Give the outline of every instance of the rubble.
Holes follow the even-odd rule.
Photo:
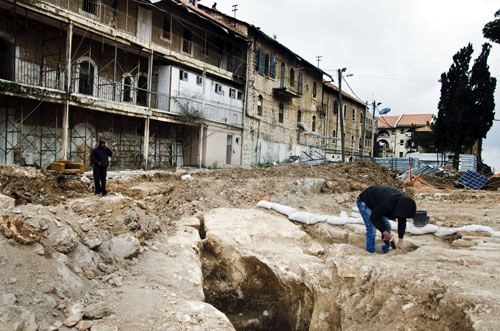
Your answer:
[[[491,330],[498,329],[500,293],[497,276],[500,240],[486,232],[472,232],[470,226],[476,224],[497,232],[500,228],[500,201],[497,191],[474,191],[431,185],[406,186],[390,171],[371,163],[309,165],[295,163],[265,168],[242,168],[211,170],[187,169],[168,172],[109,172],[109,196],[101,197],[92,194],[90,183],[77,176],[61,179],[47,172],[13,166],[0,167],[1,192],[16,203],[2,204],[0,244],[0,330],[126,330],[273,329],[316,330],[332,329],[355,330],[366,328]],[[406,234],[407,249],[383,255],[370,255],[363,250],[364,226],[358,223],[339,222],[348,218],[357,196],[362,189],[375,183],[395,187],[413,196],[420,208],[428,212],[430,225],[438,227],[456,227],[461,229],[444,237]],[[305,215],[323,215],[329,220],[307,225],[282,215],[292,211]],[[281,206],[279,212],[256,207],[262,201]],[[189,173],[190,180],[181,179]]]

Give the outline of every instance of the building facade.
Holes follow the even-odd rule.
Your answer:
[[[432,132],[429,126],[433,118],[433,114],[404,114],[396,116],[385,116],[377,117],[377,134],[376,136],[377,150],[376,156],[383,157],[406,157],[408,153],[420,152],[424,151],[416,138],[416,134],[423,134]]]
[[[211,21],[190,12],[186,6],[176,1],[161,1],[153,6],[149,1],[77,0],[18,1],[0,0],[0,53],[2,59],[0,75],[0,162],[5,163],[17,163],[45,167],[56,159],[68,159],[88,164],[89,152],[98,139],[106,139],[114,152],[112,168],[160,168],[180,165],[239,164],[240,160],[232,156],[239,153],[243,126],[243,93],[246,71],[246,41]]]
[[[344,91],[340,107],[339,91],[333,83],[324,83],[325,73],[256,27],[223,14],[214,9],[197,5],[197,1],[165,0],[160,1],[134,0],[50,0],[40,1],[18,0],[0,0],[0,164],[16,163],[44,168],[55,160],[66,159],[84,163],[88,168],[90,151],[99,139],[105,139],[113,150],[112,169],[165,168],[177,166],[250,165],[272,162],[281,162],[305,156],[314,159],[322,158],[339,162],[343,153],[347,161],[367,154],[371,147],[367,138],[371,129],[364,104]],[[338,139],[342,130],[345,144]]]

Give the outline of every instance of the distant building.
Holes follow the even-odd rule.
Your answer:
[[[396,116],[383,116],[377,117],[376,151],[377,150],[376,156],[383,157],[405,157],[408,153],[425,151],[415,138],[415,133],[423,134],[432,132],[429,125],[433,118],[433,114],[404,114]]]

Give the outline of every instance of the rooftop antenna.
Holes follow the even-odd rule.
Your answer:
[[[232,8],[232,10],[234,13],[234,18],[236,18],[236,13],[238,9],[237,6],[238,8],[238,4],[236,4],[232,5],[233,10]]]
[[[318,68],[320,67],[320,63],[322,56],[316,56],[316,58],[318,65],[317,64]]]

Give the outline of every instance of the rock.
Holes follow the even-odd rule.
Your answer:
[[[112,314],[112,312],[110,308],[106,306],[103,302],[99,302],[86,306],[84,312],[84,316],[89,319],[100,319],[106,316],[108,316]]]
[[[77,235],[70,227],[66,225],[62,225],[56,229],[49,230],[49,233],[47,237],[49,244],[58,252],[67,254],[73,250],[77,243]]]
[[[90,330],[93,326],[93,322],[91,321],[85,320],[81,320],[76,327],[79,331],[81,331]]]
[[[84,314],[82,312],[77,314],[71,315],[64,320],[63,323],[65,326],[72,327],[76,325],[82,318]]]
[[[34,246],[34,252],[38,255],[43,256],[45,254],[45,250],[43,246],[41,244],[37,243]]]
[[[111,239],[111,244],[110,249],[111,253],[117,256],[124,258],[129,258],[134,256],[138,254],[140,247],[140,243],[138,239],[131,235],[127,234],[123,234],[118,236]]]
[[[0,220],[0,230],[7,238],[15,240],[18,243],[25,245],[30,245],[35,243],[40,240],[40,236],[36,233],[32,227],[19,218],[8,215],[1,215]]]
[[[15,207],[15,199],[5,195],[1,194],[0,195],[0,209],[11,209]]]
[[[35,320],[35,317],[32,312],[28,310],[23,307],[17,306],[2,307],[3,312],[0,316],[0,330],[12,330],[33,331],[38,331],[38,326]]]

